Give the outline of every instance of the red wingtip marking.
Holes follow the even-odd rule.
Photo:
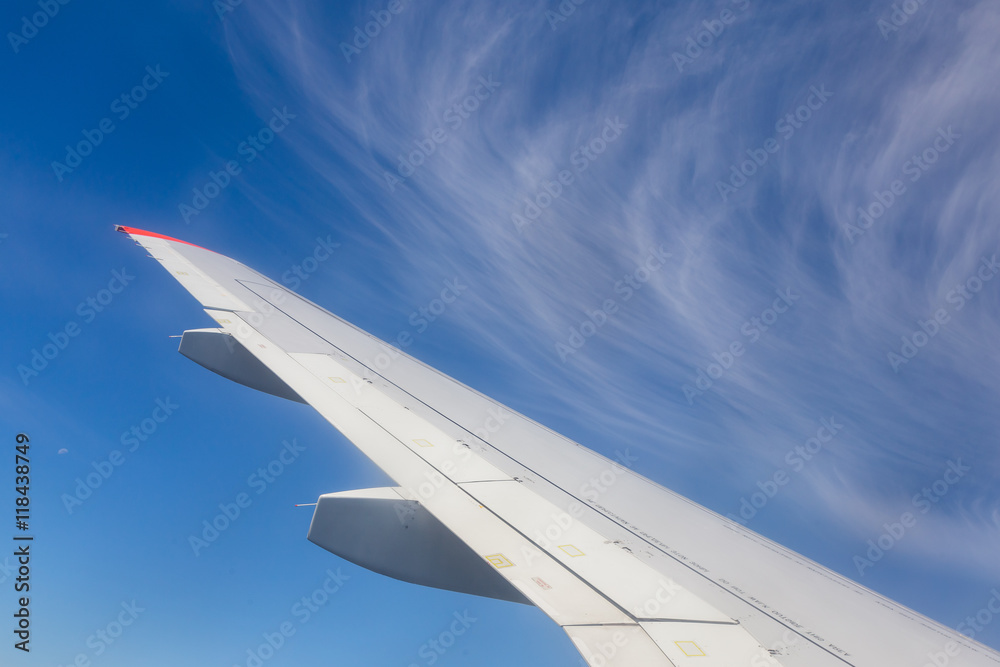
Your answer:
[[[157,233],[136,228],[129,227],[121,225],[116,225],[115,230],[132,235],[140,235],[152,237],[189,245],[203,249],[205,248],[192,243],[171,237]]]

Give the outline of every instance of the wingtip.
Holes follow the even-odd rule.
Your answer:
[[[115,230],[124,233],[131,235],[136,235],[152,237],[193,246],[194,247],[205,249],[205,248],[189,242],[150,231],[122,225],[115,225]]]

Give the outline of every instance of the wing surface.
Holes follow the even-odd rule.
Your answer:
[[[810,667],[913,665],[983,667],[1000,665],[1000,655],[630,471],[622,462],[609,460],[498,403],[352,325],[232,259],[182,241],[133,228],[119,227],[158,260],[201,304],[218,325],[358,447],[397,483],[399,497],[417,502],[518,591],[565,630],[588,663],[593,666]]]

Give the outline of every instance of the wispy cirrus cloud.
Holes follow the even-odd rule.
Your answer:
[[[348,229],[355,245],[383,255],[387,280],[417,303],[446,275],[459,274],[473,286],[462,319],[448,323],[532,380],[528,396],[561,395],[546,411],[571,422],[583,406],[606,405],[591,431],[630,440],[646,453],[649,470],[720,511],[777,465],[788,448],[808,437],[820,417],[837,414],[848,426],[805,483],[788,488],[790,496],[843,526],[886,520],[947,459],[961,455],[984,471],[995,470],[998,384],[995,342],[1000,316],[1000,280],[989,283],[960,310],[948,305],[948,294],[998,250],[998,90],[994,82],[1000,10],[987,3],[932,4],[886,40],[876,24],[885,7],[860,3],[828,8],[805,2],[678,7],[588,2],[552,31],[544,4],[508,3],[496,6],[458,0],[431,5],[409,4],[349,63],[338,43],[352,39],[354,25],[327,23],[320,5],[285,1],[246,5],[225,23],[230,54],[243,85],[264,112],[279,100],[302,118],[283,138],[315,177],[302,186],[303,210],[335,189],[367,225]],[[930,553],[945,535],[972,547],[944,555],[996,576],[995,562],[983,556],[996,545],[995,503],[985,472],[960,487],[905,548]],[[896,372],[886,356],[938,309],[948,306],[951,320],[911,362]],[[554,347],[608,297],[621,307],[565,364]],[[780,144],[734,194],[723,201],[716,185],[770,138]],[[746,349],[709,389],[689,403],[683,389],[736,341]],[[626,302],[616,285],[661,244],[672,257]],[[674,61],[689,39],[728,8],[735,18],[679,73]],[[906,188],[874,223],[853,238],[846,228],[898,179]],[[527,227],[511,221],[564,171],[574,176]],[[793,308],[766,328],[751,323],[787,288],[801,296]],[[714,484],[683,479],[663,462],[712,463]],[[431,138],[411,176],[389,188],[386,178]],[[913,164],[950,127],[954,141],[924,168]],[[474,109],[453,110],[475,92],[482,76],[499,83]],[[805,119],[793,116],[819,86],[831,95]],[[260,208],[282,216],[289,203],[249,190]],[[591,145],[611,118],[627,126],[615,140]]]

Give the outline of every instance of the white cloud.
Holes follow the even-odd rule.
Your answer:
[[[893,515],[896,501],[954,455],[995,466],[997,360],[991,349],[999,322],[1000,282],[992,284],[897,376],[885,355],[973,271],[980,257],[998,251],[996,177],[998,170],[995,69],[1000,12],[995,5],[930,6],[900,33],[883,41],[871,12],[849,7],[819,16],[803,1],[782,9],[752,6],[682,74],[670,57],[712,12],[698,7],[658,10],[588,2],[554,32],[544,17],[545,4],[452,2],[408,6],[349,64],[338,47],[353,27],[332,34],[315,7],[286,2],[248,4],[227,24],[230,50],[241,82],[263,110],[280,101],[300,110],[302,120],[284,138],[322,182],[348,200],[358,219],[339,231],[386,258],[387,279],[415,303],[445,275],[461,274],[474,288],[460,327],[490,355],[507,360],[533,381],[525,396],[560,395],[562,403],[545,408],[569,420],[578,410],[607,406],[594,431],[634,438],[649,458],[726,466],[727,484],[750,486],[826,414],[849,420],[850,432],[796,496],[819,514],[844,525]],[[935,514],[912,548],[926,551],[946,536],[970,547],[941,556],[973,560],[986,572],[997,573],[984,554],[996,544],[995,507],[964,499],[959,510]],[[615,282],[659,243],[674,257],[564,366],[554,345],[614,291]],[[855,211],[901,175],[905,162],[951,125],[962,137],[854,244],[843,234]],[[734,341],[749,342],[740,329],[788,286],[803,297],[691,408],[680,389]],[[715,183],[776,131],[775,122],[804,102],[813,86],[827,85],[833,95],[728,202],[720,201]],[[629,127],[521,234],[509,217],[572,161],[573,152],[616,116]],[[441,126],[447,138],[394,193],[384,183],[403,155]],[[493,76],[501,86],[456,128],[448,128],[444,113],[472,90],[480,76]],[[991,493],[982,478],[962,491],[973,499]],[[250,192],[264,210],[281,211],[284,204]]]

